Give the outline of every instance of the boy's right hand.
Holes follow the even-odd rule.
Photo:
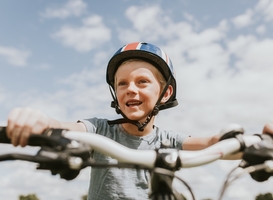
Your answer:
[[[15,108],[9,113],[7,121],[7,136],[11,139],[11,143],[15,146],[19,145],[23,147],[27,145],[28,137],[32,134],[40,134],[50,126],[50,118],[41,112],[40,111],[29,108]]]

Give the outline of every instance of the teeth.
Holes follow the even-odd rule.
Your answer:
[[[129,106],[136,105],[140,105],[142,103],[140,102],[127,102],[126,105]]]

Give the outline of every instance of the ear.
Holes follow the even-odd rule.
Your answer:
[[[162,103],[162,104],[167,102],[172,95],[173,93],[173,88],[170,84],[168,87],[168,88],[165,93],[163,97],[162,98],[160,103]]]

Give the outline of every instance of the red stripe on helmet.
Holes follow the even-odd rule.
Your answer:
[[[136,50],[138,46],[140,43],[138,42],[134,42],[136,43],[131,43],[125,46],[123,50],[123,51],[132,50]]]

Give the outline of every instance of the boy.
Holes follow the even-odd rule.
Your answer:
[[[172,148],[191,150],[196,150],[205,148],[219,141],[219,135],[205,138],[195,138],[186,136],[176,132],[162,130],[154,126],[155,117],[159,111],[165,109],[173,107],[177,105],[176,94],[176,83],[172,64],[169,58],[162,49],[152,44],[136,42],[124,46],[118,50],[110,60],[108,64],[106,76],[107,82],[110,86],[110,91],[113,98],[112,107],[114,107],[117,113],[122,115],[121,119],[111,121],[104,119],[93,118],[85,120],[81,120],[76,123],[66,122],[60,122],[50,118],[38,111],[28,108],[16,108],[10,112],[8,119],[7,134],[15,146],[19,145],[23,146],[27,145],[27,139],[31,133],[40,133],[48,128],[62,128],[77,131],[83,131],[94,132],[110,138],[125,146],[135,149],[155,149],[160,147],[162,141],[166,139],[170,141]],[[108,168],[102,169],[93,168],[91,172],[91,178],[88,199],[148,199],[148,178],[147,171],[141,170]],[[94,152],[94,160],[101,162],[112,162],[111,158]],[[273,133],[273,129],[269,124],[264,130]]]

